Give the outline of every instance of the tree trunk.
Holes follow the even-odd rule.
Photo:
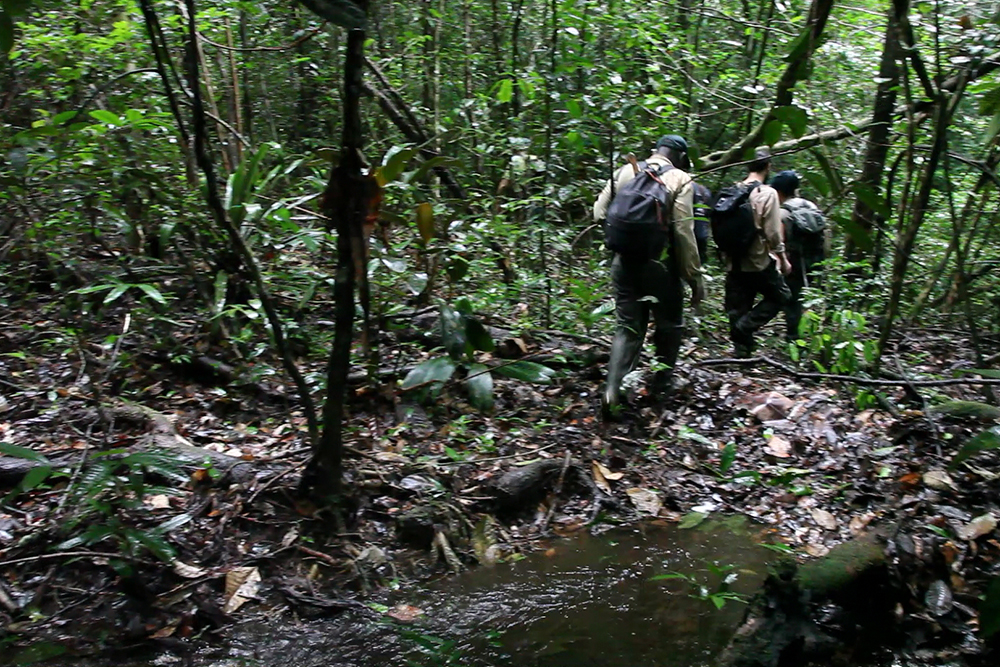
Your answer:
[[[337,267],[334,292],[336,327],[327,368],[327,395],[323,412],[323,432],[301,481],[302,490],[321,499],[332,499],[340,493],[342,480],[343,436],[344,411],[349,372],[355,307],[354,292],[359,275],[364,289],[366,237],[366,224],[374,221],[380,196],[377,183],[372,175],[365,172],[362,154],[363,142],[360,107],[364,61],[363,51],[365,32],[359,29],[349,31],[344,72],[344,110],[341,159],[333,170],[323,197],[322,209],[328,220],[328,231],[337,233]]]
[[[877,193],[881,190],[881,184],[889,149],[889,140],[893,123],[899,78],[897,61],[900,56],[898,20],[893,12],[889,14],[879,70],[879,79],[870,127],[868,133],[865,157],[859,182],[870,187]],[[883,222],[865,202],[857,198],[852,213],[852,223],[870,235],[875,227]],[[845,245],[845,255],[849,261],[859,261],[864,255],[852,236],[848,236]]]

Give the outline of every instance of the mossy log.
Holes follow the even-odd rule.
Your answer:
[[[838,665],[836,657],[845,647],[842,641],[827,634],[816,621],[813,611],[821,603],[833,600],[859,618],[873,619],[887,613],[891,606],[885,598],[887,576],[885,547],[888,528],[869,533],[835,547],[826,556],[800,566],[790,560],[779,563],[766,580],[761,591],[752,600],[742,623],[718,661],[719,667],[778,667],[782,665],[806,665],[815,660],[817,664]],[[879,623],[871,623],[871,628],[881,627]]]

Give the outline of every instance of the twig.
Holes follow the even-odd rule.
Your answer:
[[[292,472],[302,468],[306,465],[307,461],[303,461],[288,468],[270,479],[252,494],[245,504],[248,508],[258,496],[273,486],[278,481]]]
[[[553,443],[532,450],[528,452],[523,452],[507,455],[481,459],[476,459],[457,461],[450,460],[437,462],[435,465],[479,464],[484,463],[493,462],[530,455],[540,452],[559,446],[562,443]]]
[[[286,45],[275,47],[234,47],[218,43],[209,39],[199,32],[198,37],[201,41],[222,50],[232,52],[277,52],[290,50],[299,46],[313,37],[323,30],[326,25],[326,21],[323,24]]]
[[[891,380],[868,378],[856,376],[798,371],[788,366],[766,356],[759,356],[750,358],[730,358],[708,359],[692,363],[699,366],[744,365],[764,363],[798,379],[847,382],[867,386],[897,386],[930,387],[966,385],[1000,385],[1000,379],[972,378],[961,378],[930,380]]]
[[[15,559],[0,561],[0,567],[39,561],[66,558],[85,557],[117,559],[149,564],[151,562],[123,553],[92,552],[88,551],[68,551],[49,554],[41,554],[33,556]]]
[[[558,497],[562,490],[565,479],[566,473],[570,466],[571,460],[571,453],[567,449],[564,459],[560,474],[554,489],[553,495],[553,499],[545,518],[540,528],[540,532],[544,532],[550,523],[556,509],[558,502]]]

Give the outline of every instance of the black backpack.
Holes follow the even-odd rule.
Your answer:
[[[644,162],[639,164],[640,172],[617,192],[607,211],[605,230],[606,247],[634,261],[643,261],[660,258],[668,239],[668,226],[672,204],[672,195],[659,177],[674,167],[666,164],[655,170]]]
[[[793,199],[785,202],[782,206],[790,212],[786,229],[786,244],[796,262],[801,262],[805,271],[811,270],[814,266],[825,258],[825,231],[827,223],[825,218],[819,209],[799,199]]]
[[[734,260],[742,258],[747,254],[752,243],[758,234],[749,200],[750,195],[761,183],[745,183],[741,182],[721,189],[713,203],[710,218],[713,239],[718,249]]]

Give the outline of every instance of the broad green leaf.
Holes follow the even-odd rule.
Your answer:
[[[486,366],[479,364],[475,364],[469,367],[469,375],[464,383],[469,397],[470,403],[479,410],[484,412],[492,410],[494,404],[493,387],[493,382],[491,374]]]
[[[611,301],[607,301],[592,310],[590,314],[591,319],[596,319],[615,311],[615,303]]]
[[[432,205],[428,202],[423,202],[416,207],[416,218],[418,230],[422,241],[425,245],[431,241],[434,237],[434,215]]]
[[[682,518],[679,524],[679,529],[688,529],[695,528],[706,520],[710,516],[706,513],[698,512],[690,512]]]
[[[575,119],[578,119],[582,117],[582,110],[578,101],[572,98],[568,98],[566,101],[567,110],[570,116]]]
[[[982,452],[996,449],[1000,449],[1000,432],[995,428],[982,432],[965,442],[961,448],[951,461],[949,467],[953,469],[960,465],[961,463]]]
[[[167,301],[162,293],[152,285],[143,283],[136,286],[150,298],[162,305],[166,305]]]
[[[467,343],[466,326],[462,315],[447,305],[442,305],[440,311],[440,326],[443,344],[445,348],[453,359],[458,360],[465,356]]]
[[[719,471],[724,475],[730,470],[735,460],[736,454],[736,446],[734,442],[729,442],[723,449],[720,459]]]
[[[72,119],[76,117],[78,113],[76,110],[73,110],[60,113],[53,117],[51,123],[53,125],[61,125]]]
[[[776,107],[772,112],[775,118],[788,127],[794,137],[798,138],[802,137],[805,132],[808,120],[807,112],[802,108],[794,105]]]
[[[98,121],[107,125],[119,126],[122,125],[122,119],[115,114],[109,111],[101,109],[88,112],[90,116]]]
[[[1000,632],[1000,575],[992,579],[989,585],[984,599],[979,609],[979,626],[980,634],[985,638],[989,638]]]
[[[415,170],[407,176],[405,180],[409,183],[420,182],[427,177],[431,170],[440,167],[448,168],[461,164],[455,159],[443,156],[437,156],[425,161]]]
[[[500,83],[497,92],[496,97],[498,101],[504,104],[511,102],[513,95],[513,81],[510,79],[503,79]]]
[[[767,145],[772,145],[778,142],[781,138],[783,127],[781,122],[777,120],[771,120],[765,127],[763,135],[763,143]]]
[[[890,212],[884,197],[880,195],[876,189],[870,185],[865,183],[855,182],[852,188],[857,198],[869,208],[881,217],[886,218],[890,217]]]
[[[874,247],[874,242],[869,231],[849,217],[845,216],[831,216],[831,219],[838,224],[851,239],[856,246],[866,252],[871,252]]]
[[[437,357],[421,364],[416,367],[407,375],[402,384],[402,389],[409,389],[418,386],[436,382],[444,382],[451,378],[456,368],[456,364],[448,357]]]
[[[408,164],[416,155],[420,149],[418,146],[409,146],[400,148],[388,155],[383,166],[378,169],[376,176],[380,181],[380,185],[384,186],[396,180],[400,175]]]
[[[474,350],[486,352],[491,352],[495,350],[495,344],[492,337],[482,323],[478,320],[472,317],[466,316],[466,334],[468,341],[472,346]]]
[[[813,172],[805,172],[804,175],[807,181],[821,194],[825,197],[830,195],[830,184],[826,177],[821,174]]]
[[[42,463],[48,463],[48,459],[40,453],[30,449],[4,442],[0,442],[0,454]]]
[[[28,491],[40,485],[54,472],[50,466],[40,466],[31,469],[20,482],[20,487],[22,491]]]
[[[528,361],[518,361],[511,364],[494,367],[493,371],[510,378],[538,384],[550,384],[555,376],[556,371],[544,365]]]
[[[455,310],[464,315],[471,315],[475,312],[471,301],[468,297],[464,296],[455,300],[453,305]]]
[[[805,55],[809,48],[812,30],[812,26],[807,26],[800,35],[795,38],[790,45],[788,54],[783,58],[787,62],[792,62],[797,60]]]
[[[686,581],[690,579],[690,576],[679,573],[667,573],[653,576],[648,579],[650,581],[677,580],[684,580]]]
[[[985,378],[1000,379],[1000,370],[992,369],[966,369],[962,371],[964,374],[975,375],[979,375]]]
[[[104,299],[103,304],[107,305],[112,303],[122,296],[131,286],[126,284],[119,284],[112,289]]]

